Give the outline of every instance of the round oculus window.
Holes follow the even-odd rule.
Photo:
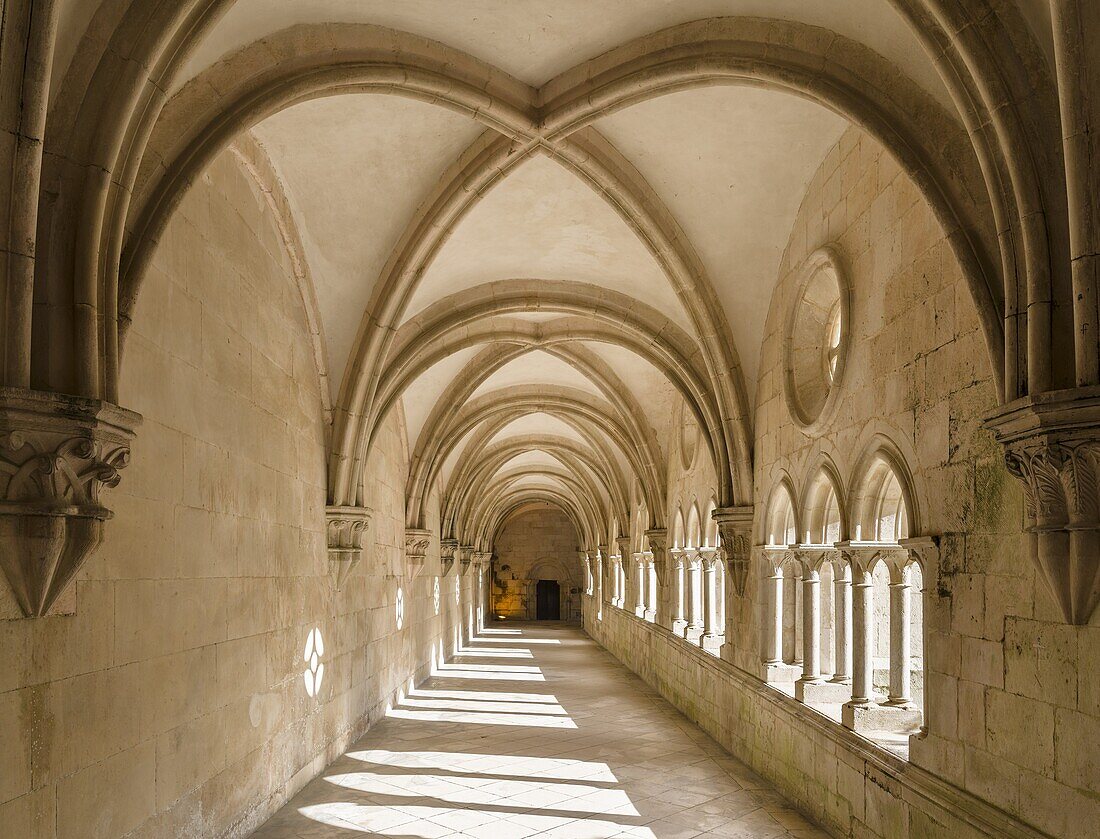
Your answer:
[[[850,319],[848,287],[834,250],[822,247],[808,258],[801,271],[801,279],[788,320],[784,352],[784,390],[788,407],[794,421],[809,434],[821,429],[829,419],[835,404],[844,370]]]

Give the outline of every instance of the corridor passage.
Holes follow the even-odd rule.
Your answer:
[[[253,835],[262,839],[372,835],[391,837],[479,837],[483,839],[520,839],[524,837],[642,837],[649,839],[712,837],[825,839],[825,834],[787,806],[783,798],[574,626],[546,623],[491,626],[424,685],[415,691]]]

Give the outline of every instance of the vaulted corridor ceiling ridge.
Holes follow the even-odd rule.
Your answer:
[[[1075,0],[0,0],[0,227],[0,612],[0,824],[15,835],[46,839],[339,834],[486,837],[831,835],[880,839],[1088,839],[1100,816],[1100,635],[1100,2]],[[591,699],[625,680],[590,644],[611,654],[649,688]],[[689,718],[681,721],[647,700],[650,687]]]
[[[607,52],[585,71],[563,70],[539,92],[457,49],[396,31],[363,24],[299,25],[243,46],[198,73],[175,94],[152,132],[145,160],[158,160],[156,168],[142,164],[136,182],[119,276],[123,322],[160,228],[163,229],[182,187],[234,136],[252,127],[273,158],[292,209],[302,203],[295,193],[318,186],[295,181],[299,163],[275,127],[265,127],[277,112],[288,113],[301,103],[340,94],[394,94],[439,104],[475,120],[488,128],[451,162],[442,161],[440,177],[391,247],[389,258],[378,277],[356,285],[372,290],[347,359],[332,356],[332,344],[325,351],[334,395],[330,490],[334,504],[348,504],[360,499],[362,467],[379,424],[398,399],[404,403],[407,416],[426,416],[421,435],[449,428],[432,421],[432,385],[421,386],[410,374],[391,386],[384,384],[385,357],[404,364],[406,348],[394,343],[429,311],[444,311],[458,302],[424,299],[417,290],[460,245],[465,229],[478,217],[479,207],[544,154],[605,198],[604,210],[587,209],[588,217],[567,223],[555,214],[569,212],[569,202],[541,222],[543,234],[560,237],[579,222],[590,245],[595,211],[626,222],[679,302],[669,310],[693,337],[677,335],[681,354],[695,358],[695,380],[689,395],[677,379],[672,380],[699,422],[715,465],[721,505],[725,507],[748,499],[752,390],[738,356],[755,356],[755,346],[734,346],[746,325],[763,321],[758,307],[728,321],[737,298],[759,300],[759,277],[727,290],[721,304],[708,270],[684,229],[642,174],[594,126],[654,96],[683,98],[691,87],[749,82],[779,91],[787,89],[844,112],[887,140],[899,131],[881,122],[887,109],[897,123],[910,123],[906,143],[894,149],[911,158],[918,181],[927,177],[926,195],[953,219],[981,212],[950,185],[935,157],[919,151],[920,136],[952,137],[951,118],[937,102],[892,70],[883,94],[865,85],[860,90],[801,86],[819,31],[791,21],[766,21],[746,17],[687,23]],[[613,340],[638,307],[599,279],[604,267],[585,272],[585,284],[576,286],[578,310],[566,306],[559,312],[610,321]],[[548,289],[577,281],[548,277],[549,282],[507,283],[507,275],[478,277],[489,282],[483,316],[508,312],[504,288],[520,311],[555,312],[553,299],[542,299]],[[782,128],[818,135],[819,151],[844,125],[825,109],[804,109]],[[350,277],[323,277],[316,270],[319,310],[334,322],[320,325],[322,335],[350,306],[333,304],[347,297]],[[439,326],[440,354],[463,347],[454,338],[465,335],[465,346],[496,345],[508,336],[488,331],[478,342],[458,314]],[[500,359],[485,349],[434,396],[436,400],[468,399],[471,391],[461,384]],[[339,252],[336,230],[302,236],[306,258],[325,263],[325,252]],[[981,238],[977,221],[960,223],[970,233],[956,242],[966,265],[989,264],[993,259],[970,259],[968,249]],[[882,61],[874,54],[852,46],[836,55],[854,67]],[[660,522],[663,482],[644,481],[654,523]],[[649,316],[638,337],[652,346],[669,328]],[[767,41],[782,34],[789,44],[808,44],[806,58],[790,49],[783,55]],[[919,103],[920,124],[891,103],[893,96]],[[647,423],[634,405],[618,405],[644,438]],[[756,109],[757,138],[745,142],[766,143],[768,110]],[[294,56],[257,73],[251,70],[262,55]],[[429,438],[410,440],[416,464],[434,445]],[[630,401],[629,388],[614,376],[596,384],[605,393],[613,386]],[[567,362],[589,380],[598,354],[586,366],[577,362],[575,349]],[[782,235],[783,224],[759,228],[752,238]],[[410,475],[411,506],[424,494]],[[423,467],[430,478],[439,473],[431,454]],[[774,192],[779,169],[763,172]],[[610,250],[598,259],[601,267],[617,262]],[[642,461],[660,461],[651,443]],[[410,511],[410,527],[423,527],[421,516]],[[350,172],[337,168],[325,177],[346,178]],[[506,230],[512,220],[498,217],[493,224]],[[564,259],[576,261],[577,239]],[[523,256],[511,267],[523,277]],[[501,249],[473,245],[479,254]],[[508,245],[537,253],[543,247]],[[296,219],[300,228],[309,226],[308,216]]]

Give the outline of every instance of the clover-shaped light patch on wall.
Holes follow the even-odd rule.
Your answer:
[[[314,697],[319,694],[324,674],[324,663],[320,660],[324,654],[324,641],[319,627],[310,630],[306,642],[304,654],[304,659],[306,666],[303,676],[306,692],[309,697]]]

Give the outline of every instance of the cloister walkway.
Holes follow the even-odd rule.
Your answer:
[[[712,837],[824,839],[826,835],[786,805],[782,797],[573,625],[542,622],[498,625],[487,629],[396,708],[253,835],[262,839],[372,835],[391,837],[479,837],[483,839],[619,837]]]

